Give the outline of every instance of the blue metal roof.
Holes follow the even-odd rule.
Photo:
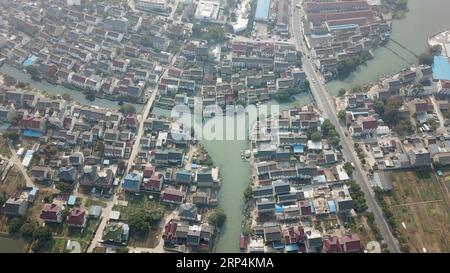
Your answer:
[[[432,66],[433,74],[434,79],[441,80],[450,80],[450,65],[449,60],[447,57],[441,56],[434,56],[434,62]]]
[[[270,4],[270,0],[258,0],[255,15],[255,20],[267,20],[268,18]]]
[[[274,242],[273,245],[274,248],[277,249],[283,249],[285,247],[284,244],[283,244],[279,242]]]
[[[68,200],[67,204],[70,205],[75,205],[76,200],[76,196],[72,195],[71,195]]]
[[[285,245],[285,250],[288,252],[298,251],[299,250],[299,246],[296,244],[289,244]]]
[[[35,62],[38,58],[37,56],[33,55],[30,56],[30,57],[23,62],[23,66],[26,67],[31,65],[35,63]]]
[[[301,144],[296,144],[298,145],[294,145],[294,153],[303,153],[304,151],[304,149],[305,145]]]
[[[328,206],[330,210],[330,213],[336,213],[337,209],[336,211],[336,205],[334,201],[333,200],[329,200],[328,202]]]
[[[284,210],[283,206],[281,205],[275,205],[275,211],[278,213],[282,213]]]
[[[355,28],[359,25],[353,24],[343,24],[345,25],[341,25],[329,26],[330,30],[339,30],[348,29]]]
[[[22,135],[26,137],[38,138],[42,136],[42,133],[37,131],[29,130],[23,130]]]

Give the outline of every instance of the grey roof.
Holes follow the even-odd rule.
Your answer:
[[[96,216],[96,217],[100,216],[102,211],[102,207],[101,206],[93,205],[89,207],[89,212],[87,213],[91,216]]]

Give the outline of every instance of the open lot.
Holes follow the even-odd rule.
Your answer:
[[[47,224],[52,231],[54,235],[53,240],[46,245],[41,251],[44,252],[54,252],[59,253],[66,252],[66,245],[68,240],[75,241],[79,243],[81,247],[81,252],[85,252],[88,246],[90,241],[94,234],[99,220],[93,219],[89,219],[86,224],[86,227],[82,229],[80,228],[70,227],[65,224]]]
[[[394,216],[397,226],[397,230],[401,237],[405,238],[411,252],[446,252],[450,251],[450,219],[449,208],[447,204],[444,200],[442,191],[436,178],[431,170],[406,171],[390,173],[390,177],[393,187],[392,193],[384,196],[385,200]]]
[[[21,189],[25,186],[26,186],[25,180],[22,174],[17,168],[15,165],[13,168],[11,168],[6,178],[3,182],[0,182],[0,192],[5,193],[5,195],[9,197],[12,196],[16,195],[19,191]]]
[[[0,137],[0,155],[2,155],[6,157],[10,157],[11,155],[11,153],[9,149],[8,144],[6,139],[2,137]]]
[[[128,202],[127,206],[115,205],[112,209],[121,212],[120,220],[127,221],[131,213],[135,212],[141,209],[150,210],[159,209],[163,209],[167,215],[168,212],[165,207],[160,203],[157,198],[153,199],[153,200],[149,198],[148,194],[141,194],[137,195],[133,194],[125,194],[121,197],[122,201]],[[150,248],[154,248],[158,245],[161,234],[161,226],[151,229],[145,236],[141,236],[131,231],[128,245],[134,247]]]

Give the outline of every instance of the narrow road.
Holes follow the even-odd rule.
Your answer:
[[[141,114],[137,116],[138,120],[139,126],[137,134],[131,152],[130,156],[127,163],[126,173],[128,173],[134,161],[139,150],[139,146],[140,140],[142,136],[144,133],[144,122],[147,118],[148,116],[155,99],[157,94],[157,84],[151,93],[150,97],[144,107]]]
[[[17,167],[21,172],[26,182],[26,186],[29,187],[36,187],[35,184],[29,176],[24,166],[23,166],[21,161],[17,156],[16,151],[12,148],[14,147],[9,146],[9,148],[11,152],[11,159]]]
[[[371,184],[363,170],[359,159],[358,159],[354,150],[354,144],[352,139],[345,136],[344,130],[340,125],[336,112],[334,100],[329,93],[321,75],[316,71],[313,65],[312,60],[308,58],[309,52],[303,41],[302,30],[303,29],[301,21],[302,9],[296,8],[296,4],[301,4],[301,0],[293,0],[292,6],[292,28],[295,39],[295,44],[298,51],[302,52],[302,58],[303,68],[308,79],[312,81],[311,86],[311,90],[318,108],[322,111],[324,116],[328,118],[335,126],[340,138],[342,146],[342,151],[345,158],[349,161],[355,163],[355,169],[353,173],[354,178],[360,185],[366,199],[369,210],[374,213],[375,222],[379,228],[384,240],[387,245],[390,252],[400,252],[400,249],[388,225],[381,209],[375,198],[374,192],[371,188]]]
[[[93,239],[90,244],[87,251],[90,254],[97,245],[101,239],[108,220],[109,220],[109,217],[114,205],[117,203],[117,196],[115,193],[112,201],[107,202],[107,204],[106,208],[103,208],[102,213],[102,218],[100,223],[97,229]]]
[[[434,113],[436,113],[439,121],[439,126],[436,130],[437,134],[446,134],[447,132],[446,128],[445,127],[445,118],[444,118],[439,106],[436,101],[435,97],[434,96],[430,96],[430,99],[434,108]]]

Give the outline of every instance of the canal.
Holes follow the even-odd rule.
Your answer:
[[[8,236],[0,236],[0,253],[24,253],[25,251],[26,243],[23,239],[10,237]]]
[[[239,240],[241,232],[241,223],[244,216],[243,214],[244,204],[243,193],[245,189],[249,184],[251,179],[251,169],[249,163],[241,158],[241,151],[248,149],[248,140],[204,140],[200,141],[207,150],[215,165],[220,168],[221,179],[222,183],[219,193],[219,205],[224,211],[227,217],[225,224],[221,229],[219,239],[215,247],[215,252],[222,253],[235,252],[239,252]],[[244,114],[233,116],[216,117],[213,119],[223,119],[224,129],[224,134],[229,130],[234,130],[236,136],[238,130],[243,130],[243,128],[237,128],[237,124],[246,124],[245,135],[247,139],[248,126],[252,124],[255,120],[248,120]],[[296,96],[296,100],[302,105],[312,103],[308,93],[303,93]],[[153,108],[153,113],[162,116],[170,117],[170,111],[157,108]],[[281,110],[291,108],[294,103],[284,103],[276,106]],[[266,104],[268,108],[277,103],[272,101]],[[218,120],[209,120],[209,122],[215,122]]]
[[[409,11],[403,19],[399,20],[394,20],[391,33],[391,38],[405,46],[410,50],[419,55],[427,50],[427,42],[429,37],[450,27],[450,16],[447,14],[450,9],[450,1],[446,0],[408,0]],[[417,62],[417,59],[410,53],[393,42],[389,42],[386,46],[390,48],[404,58],[403,59],[393,53],[389,49],[382,47],[374,51],[375,58],[369,61],[366,66],[361,66],[344,81],[333,81],[328,83],[329,90],[335,95],[341,87],[347,89],[355,86],[369,84],[378,80],[380,76],[392,74],[399,72],[399,70]]]
[[[219,206],[223,208],[227,216],[226,224],[221,231],[215,252],[239,252],[239,238],[241,231],[241,221],[243,217],[243,192],[250,181],[251,173],[249,164],[241,159],[241,151],[247,149],[247,141],[241,140],[226,141],[212,140],[213,141],[201,141],[210,154],[215,164],[221,168],[222,184],[219,197]],[[403,19],[394,21],[391,34],[392,38],[406,46],[418,55],[426,50],[428,37],[450,27],[450,18],[448,14],[450,7],[450,0],[409,0],[408,5],[410,10]],[[403,60],[384,47],[374,51],[375,58],[367,63],[367,66],[362,66],[345,81],[333,81],[328,84],[329,89],[334,93],[341,88],[349,88],[356,85],[362,85],[374,82],[382,75],[395,73],[416,61],[414,56],[394,43],[390,42],[386,45],[395,51],[409,62]],[[118,109],[117,102],[97,99],[93,102],[87,101],[81,92],[76,91],[42,82],[34,82],[24,73],[7,65],[0,68],[0,72],[10,75],[21,81],[28,82],[33,86],[54,95],[58,94],[69,93],[73,99],[84,104]],[[9,247],[5,247],[11,239],[0,237],[0,251],[13,251]],[[297,101],[301,104],[311,103],[308,95],[302,94],[297,97]],[[154,107],[153,114],[168,116],[171,112]],[[279,105],[281,110],[291,107],[292,103]],[[229,119],[234,117],[215,117]],[[14,248],[19,249],[23,246],[16,248],[16,244]],[[245,118],[239,116],[235,118]]]

